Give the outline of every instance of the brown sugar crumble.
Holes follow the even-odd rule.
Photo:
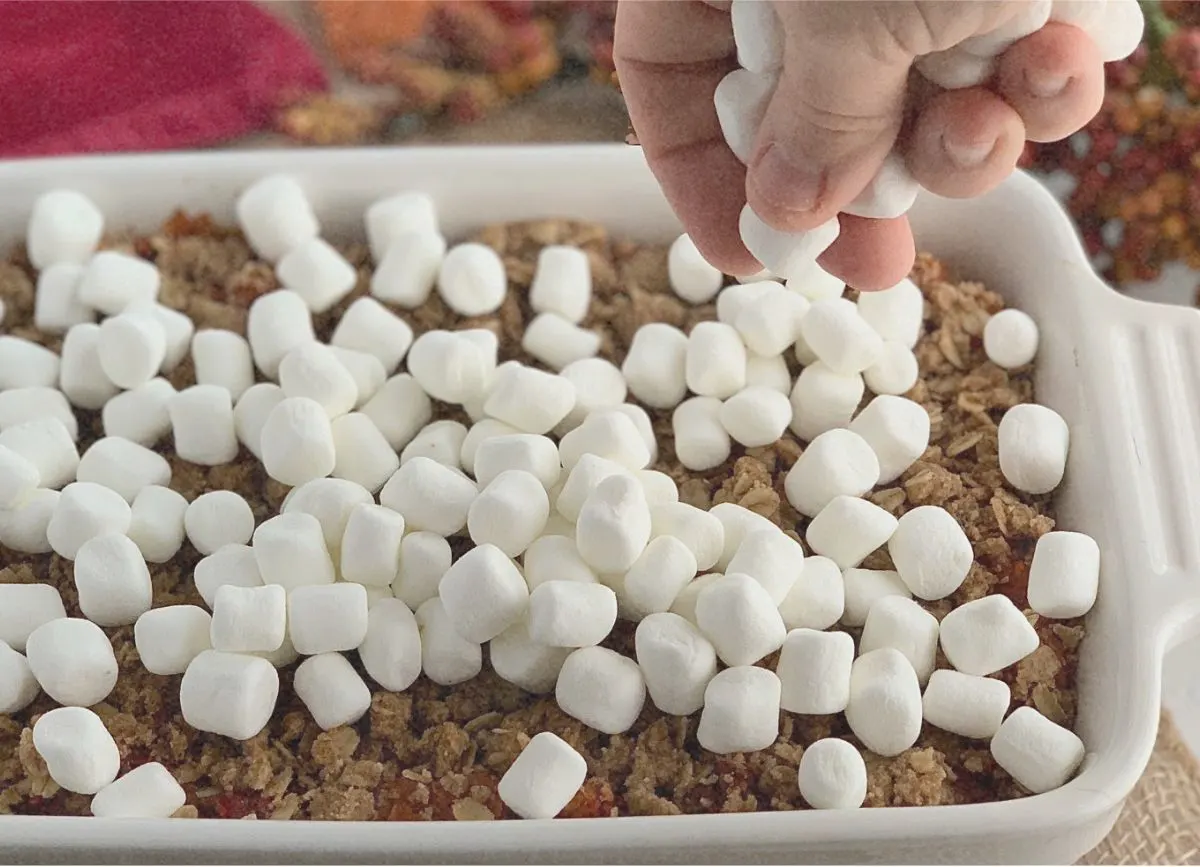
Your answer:
[[[183,721],[178,704],[179,678],[152,675],[139,663],[131,627],[108,629],[120,668],[118,684],[96,708],[121,749],[121,773],[148,761],[159,761],[175,774],[188,796],[177,817],[346,820],[484,820],[513,817],[496,794],[499,779],[532,736],[545,730],[558,734],[588,760],[587,781],[561,814],[564,818],[805,809],[797,787],[797,766],[806,745],[831,734],[857,743],[842,716],[781,715],[780,734],[773,746],[760,752],[719,756],[700,749],[695,738],[699,713],[687,718],[664,715],[648,700],[633,729],[611,737],[590,729],[559,710],[552,696],[532,696],[498,678],[486,664],[482,675],[456,687],[441,687],[422,677],[402,694],[376,689],[369,713],[355,725],[322,732],[291,690],[292,666],[282,670],[278,708],[266,729],[245,743],[195,731]],[[999,470],[996,429],[1002,411],[1034,396],[1030,370],[1008,372],[986,361],[981,329],[1003,300],[976,282],[956,282],[935,258],[921,254],[912,275],[926,296],[926,329],[916,349],[922,375],[908,396],[924,406],[931,418],[930,446],[920,460],[890,486],[870,493],[871,500],[896,515],[920,504],[942,505],[961,523],[974,547],[975,563],[962,587],[949,599],[923,605],[939,618],[958,605],[994,592],[1007,595],[1027,614],[1043,642],[1037,651],[998,675],[1012,686],[1013,703],[1033,706],[1054,721],[1071,728],[1076,712],[1075,675],[1082,622],[1044,620],[1028,610],[1025,588],[1035,540],[1055,526],[1050,498],[1025,495],[1006,484]],[[674,296],[667,282],[666,249],[614,239],[600,226],[562,220],[491,226],[475,238],[495,248],[506,262],[510,291],[497,314],[467,319],[452,313],[437,296],[405,316],[417,333],[434,328],[487,327],[499,334],[501,358],[531,361],[519,348],[524,326],[533,317],[526,296],[541,246],[570,243],[588,252],[595,293],[586,325],[602,334],[601,355],[619,362],[639,325],[656,320],[687,329],[697,321],[715,318],[714,304],[692,306]],[[200,217],[176,214],[152,237],[110,237],[105,244],[153,260],[162,273],[161,303],[185,311],[200,326],[244,331],[248,303],[278,286],[270,266],[255,259],[239,233]],[[959,804],[1010,799],[1028,794],[993,761],[986,742],[968,740],[925,725],[916,744],[896,758],[865,753],[870,807]],[[802,539],[807,522],[783,496],[783,478],[804,447],[790,432],[771,447],[735,450],[726,465],[699,474],[686,469],[675,459],[669,413],[651,412],[660,449],[656,466],[678,482],[681,500],[704,508],[720,502],[740,503]],[[44,694],[22,713],[0,716],[0,814],[89,815],[90,798],[59,790],[32,746],[31,725],[55,704]],[[278,512],[285,491],[244,448],[235,463],[207,469],[175,458],[168,444],[160,448],[173,467],[172,487],[191,499],[210,489],[233,489],[245,496],[260,523]],[[5,331],[55,347],[61,342],[33,329],[34,276],[21,250],[0,266],[0,297],[8,307]],[[0,583],[48,582],[59,588],[69,616],[80,616],[70,563],[56,555],[17,555],[0,547]],[[151,566],[155,606],[202,603],[190,577],[199,555],[187,542],[172,563]],[[367,248],[360,242],[340,248],[360,272],[356,291],[333,310],[316,318],[318,336],[327,340],[343,309],[368,289],[370,270]],[[79,412],[81,451],[102,435],[98,413]],[[604,644],[632,656],[633,625],[622,620]],[[180,388],[194,381],[189,358],[168,377]],[[865,568],[892,568],[885,549],[865,561]],[[435,417],[459,417],[442,405]],[[774,668],[775,654],[759,663]]]

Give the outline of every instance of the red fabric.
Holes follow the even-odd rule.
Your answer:
[[[247,0],[89,0],[3,0],[0,4],[0,157],[96,152],[173,149],[210,144],[267,127],[282,98],[326,88],[326,78],[317,57],[301,37]]]

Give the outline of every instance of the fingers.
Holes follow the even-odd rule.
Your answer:
[[[1065,24],[1051,23],[1008,49],[999,60],[997,86],[1000,94],[1021,116],[1029,140],[1037,142],[1057,141],[1084,127],[1100,110],[1104,93],[1104,70],[1099,48],[1082,30]]]
[[[843,280],[852,287],[865,291],[881,290],[895,285],[911,271],[915,258],[914,240],[907,218],[877,220],[841,215],[841,234],[833,245],[820,257],[819,262],[826,270]]]

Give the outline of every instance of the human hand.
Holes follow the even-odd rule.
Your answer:
[[[746,203],[769,224],[785,232],[812,229],[835,216],[865,188],[897,141],[913,177],[930,192],[949,197],[972,197],[995,187],[1011,173],[1026,141],[1053,141],[1079,130],[1098,112],[1103,98],[1104,78],[1102,55],[1093,40],[1075,26],[1052,22],[1003,51],[986,86],[941,91],[911,70],[915,59],[1005,26],[1029,9],[1028,0],[918,0],[914,2],[814,0],[775,0],[784,36],[784,66],[746,167],[736,158],[724,140],[713,103],[715,86],[738,65],[727,0],[620,0],[613,55],[634,128],[654,174],[697,247],[714,265],[735,276],[756,273],[760,267],[741,242],[737,217]],[[823,267],[860,289],[882,289],[899,281],[913,265],[914,241],[906,218],[878,220],[841,215],[841,236],[819,259]]]

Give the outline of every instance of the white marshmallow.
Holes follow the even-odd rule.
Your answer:
[[[100,326],[92,323],[83,323],[71,327],[64,337],[61,349],[62,358],[58,386],[73,406],[88,410],[100,410],[108,400],[117,395],[119,389],[108,377],[100,363],[99,348]],[[42,382],[30,382],[25,384],[54,384]],[[1,344],[6,338],[0,337]],[[0,345],[0,354],[4,348]]]
[[[869,610],[859,643],[859,653],[864,654],[883,647],[890,647],[900,651],[912,665],[922,686],[927,682],[935,667],[938,642],[939,624],[936,618],[912,600],[899,596],[890,596],[878,600]]]
[[[487,486],[501,473],[510,470],[520,470],[534,475],[547,491],[556,484],[562,471],[558,448],[548,437],[537,435],[516,433],[491,437],[479,443],[475,454],[474,467],[477,484]]]
[[[334,331],[330,342],[334,346],[363,352],[378,358],[388,375],[395,371],[413,343],[413,333],[409,324],[373,298],[364,297],[356,300],[347,308]]]
[[[653,520],[653,511],[656,507],[679,502],[679,493],[677,485],[671,477],[665,473],[655,470],[639,470],[635,475],[641,483],[648,502],[651,507]]]
[[[801,323],[811,306],[807,299],[777,283],[768,283],[766,291],[742,305],[733,324],[750,352],[763,356],[780,355],[796,342]]]
[[[393,238],[381,258],[377,256],[375,260],[378,264],[372,275],[370,287],[371,294],[381,301],[411,309],[423,305],[431,294],[448,247],[445,238],[435,230],[405,230]]]
[[[573,408],[555,430],[561,434],[575,428],[594,412],[605,410],[619,410],[628,414],[633,411],[644,413],[640,407],[624,403],[628,392],[626,381],[622,371],[609,361],[599,358],[584,358],[566,365],[560,372],[560,377],[570,382],[575,388],[577,399]],[[631,418],[640,424],[640,419]],[[649,422],[646,416],[647,429]],[[643,429],[644,438],[647,432]]]
[[[452,557],[449,543],[439,535],[425,531],[406,533],[401,543],[399,568],[392,589],[395,596],[415,611],[420,606],[437,595],[440,580],[450,566]]]
[[[232,401],[229,391],[221,387],[212,385],[195,385],[180,391],[169,400],[167,407],[172,426],[175,451],[180,459],[202,465],[213,466],[231,463],[237,457],[238,445],[234,423]]]
[[[683,588],[690,583],[697,573],[696,560],[690,548],[682,541],[671,536],[660,536],[652,539],[624,576],[624,596],[631,613],[639,619],[650,614],[668,611]]]
[[[858,566],[869,554],[887,542],[896,529],[897,521],[889,512],[866,500],[856,497],[841,495],[832,500],[810,522],[805,538],[814,553],[830,558],[842,569]]]
[[[479,475],[476,465],[478,451],[482,443],[494,437],[507,436],[520,433],[516,428],[494,419],[485,418],[471,425],[461,443],[460,454],[460,460],[461,468],[478,479]],[[543,447],[533,447],[540,452]],[[496,473],[501,471],[498,467],[494,469]],[[525,452],[524,446],[518,450]],[[507,447],[501,450],[508,452]]]
[[[286,513],[299,512],[309,514],[316,518],[320,524],[325,545],[331,552],[340,546],[351,513],[358,504],[375,502],[371,493],[359,484],[346,480],[329,478],[310,481],[290,492],[282,505],[281,512]]]
[[[648,323],[638,327],[620,368],[630,391],[638,400],[653,409],[670,409],[678,405],[685,397],[688,389],[687,374],[687,359],[691,340],[678,329],[663,323]],[[701,366],[699,357],[694,364]]]
[[[652,701],[664,713],[683,716],[691,714],[703,707],[706,687],[716,674],[717,662],[715,649],[693,624],[678,614],[660,612],[651,614],[640,622],[635,633],[636,656]]]
[[[485,543],[470,550],[456,561],[443,576],[439,585],[439,595],[454,629],[467,640],[480,643],[494,638],[522,617],[528,605],[529,591],[521,573],[507,555],[494,545]]]
[[[193,575],[193,583],[207,606],[211,609],[215,606],[216,594],[219,588],[226,585],[245,588],[262,586],[264,582],[254,549],[249,545],[230,544],[203,558],[196,565]]]
[[[285,253],[276,264],[275,273],[281,284],[298,295],[303,300],[310,311],[318,314],[327,312],[352,291],[357,281],[357,273],[353,266],[333,247],[321,238],[313,237],[300,242]]]
[[[452,686],[474,678],[482,669],[482,646],[464,638],[457,632],[439,597],[433,597],[418,608],[415,616],[420,628],[422,653],[422,671],[432,682],[444,686]]]
[[[371,491],[378,491],[399,467],[400,458],[391,447],[382,433],[371,419],[363,413],[355,412],[335,418],[331,424],[335,453],[335,462],[332,472],[334,477],[352,481]]]
[[[814,438],[785,477],[785,493],[790,504],[805,516],[815,516],[839,495],[858,497],[871,490],[878,480],[880,468],[878,460],[867,441],[857,433],[840,428],[827,431]]]
[[[361,644],[367,632],[369,610],[365,588],[356,583],[337,583],[333,584],[296,587],[287,595],[287,631],[297,652],[303,655],[310,655],[353,650]]]
[[[592,330],[581,328],[555,313],[540,313],[526,326],[521,343],[522,349],[531,356],[556,371],[575,361],[595,356],[600,349],[600,335]]]
[[[155,378],[131,390],[120,393],[105,403],[102,412],[103,429],[106,436],[123,438],[148,448],[154,446],[172,430],[168,406],[177,391],[167,379]]]
[[[220,386],[229,390],[235,402],[254,383],[254,371],[250,345],[241,335],[231,331],[219,329],[201,329],[192,336],[191,350],[197,383]]]
[[[371,691],[346,658],[339,653],[324,653],[310,657],[300,664],[295,671],[293,682],[296,694],[310,712],[318,726],[326,731],[344,725],[351,725],[363,717],[370,708],[372,698]]]
[[[1053,722],[1032,707],[1019,707],[1002,723],[990,742],[991,753],[997,764],[1011,775],[1016,781],[1034,794],[1040,794],[1065,785],[1075,773],[1085,757],[1086,749],[1081,739],[1071,731]]]
[[[742,210],[739,220],[739,229],[743,242],[751,254],[772,273],[787,279],[793,275],[804,273],[813,261],[832,245],[840,233],[840,224],[836,217],[809,231],[790,233],[777,230],[766,223],[746,205]]]
[[[0,714],[14,714],[22,710],[32,703],[40,693],[40,688],[24,656],[0,639]]]
[[[293,177],[282,174],[272,174],[257,181],[245,190],[238,198],[235,209],[239,225],[252,249],[265,260],[273,262],[295,247],[319,234],[319,224],[302,187]]]
[[[857,305],[857,312],[878,334],[885,341],[891,341],[911,350],[920,338],[924,323],[924,298],[922,292],[911,279],[905,278],[887,290],[860,293]]]
[[[67,617],[58,589],[49,584],[0,584],[0,642],[18,652],[24,652],[29,635],[38,627],[49,621]]]
[[[776,606],[781,604],[804,569],[804,551],[800,544],[777,528],[751,528],[746,532],[735,553],[726,566],[726,573],[747,575],[762,585]]]
[[[335,571],[324,537],[320,522],[312,515],[302,512],[288,512],[265,521],[255,530],[252,539],[254,557],[264,584],[279,584],[290,592],[302,586],[333,584],[335,578]]]
[[[984,57],[972,54],[956,46],[952,48],[923,55],[916,58],[914,65],[923,77],[942,88],[949,90],[961,89],[981,85],[993,76],[996,65],[995,57]]]
[[[734,0],[730,7],[730,12],[739,66],[760,74],[781,68],[784,60],[783,28],[770,2],[758,0]]]
[[[247,318],[247,338],[251,348],[254,361],[259,370],[270,379],[277,379],[280,362],[293,348],[316,340],[311,315],[304,301],[297,293],[282,289],[259,296],[250,305]]]
[[[57,385],[60,377],[61,364],[59,356],[50,350],[26,339],[7,335],[0,335],[0,391],[9,389],[38,387],[49,388]]]
[[[519,364],[497,368],[491,390],[484,405],[485,413],[528,433],[545,434],[565,419],[576,403],[576,387],[565,378]]]
[[[26,460],[36,468],[42,488],[58,488],[74,480],[80,460],[77,450],[68,430],[57,418],[43,417],[6,428],[0,434],[0,445]]]
[[[916,384],[919,377],[919,368],[915,353],[896,342],[885,340],[878,360],[863,372],[863,380],[868,388],[877,395],[900,395],[908,393]]]
[[[974,560],[972,547],[965,533],[953,516],[940,506],[919,506],[907,512],[900,518],[888,545],[889,553],[901,578],[916,597],[929,601],[944,598],[955,592],[965,579]]]
[[[714,92],[713,101],[723,137],[738,160],[745,164],[750,163],[757,133],[778,80],[777,74],[758,74],[746,69],[735,69],[724,77],[718,84]],[[716,285],[706,299],[694,303],[702,303],[710,299],[719,287],[722,278],[720,272],[716,272]]]
[[[286,398],[304,397],[316,401],[332,419],[352,410],[358,401],[357,385],[349,372],[328,347],[318,342],[312,342],[297,346],[288,352],[279,365],[279,382]]]
[[[404,464],[416,457],[425,457],[451,468],[460,469],[462,445],[465,441],[467,429],[463,424],[450,420],[439,420],[426,425],[404,448],[400,455],[400,465]]]
[[[892,596],[911,598],[911,593],[895,571],[853,568],[843,571],[844,609],[841,621],[845,627],[863,627],[871,609],[878,600]]]
[[[1140,4],[1133,0],[1114,0],[1105,6],[1105,13],[1100,22],[1087,30],[1088,34],[1095,40],[1101,56],[1106,63],[1124,59],[1134,52],[1141,41],[1145,23],[1144,17]]]
[[[181,675],[193,659],[202,652],[211,648],[211,634],[212,618],[204,609],[193,605],[172,605],[147,611],[140,615],[134,625],[135,646],[143,666],[154,675]]]
[[[997,57],[1018,40],[1038,31],[1046,24],[1051,12],[1052,0],[1030,0],[1018,7],[1016,13],[1004,23],[988,32],[969,37],[958,44],[958,49],[983,57]]]
[[[46,529],[47,538],[56,553],[69,560],[74,560],[80,547],[90,539],[107,534],[124,534],[129,530],[131,521],[130,506],[120,495],[103,486],[87,482],[76,482],[66,486],[56,504]]]
[[[68,401],[63,393],[56,388],[41,386],[27,387],[0,391],[0,431],[31,421],[46,418],[51,418],[59,420],[67,430],[72,440],[78,439],[78,423]]]
[[[712,642],[722,662],[730,666],[751,665],[781,647],[786,636],[786,630],[775,603],[765,588],[750,576],[730,573],[715,581],[701,591],[696,601],[695,613],[697,624],[703,634]]]
[[[696,604],[700,594],[714,582],[723,577],[722,573],[709,573],[699,575],[681,590],[669,611],[682,617],[693,625],[697,625]]]
[[[368,675],[387,691],[400,692],[408,688],[421,673],[422,651],[420,631],[416,619],[411,611],[401,600],[385,597],[370,607],[366,634],[358,648],[359,657]]]
[[[874,177],[852,202],[843,209],[844,213],[864,218],[883,219],[892,219],[904,216],[912,207],[921,188],[909,172],[903,158],[897,151],[893,150],[887,156]]]
[[[479,492],[475,483],[455,470],[426,457],[415,457],[400,466],[380,491],[380,504],[400,513],[410,529],[432,531],[444,537],[455,535],[466,526],[469,510]]]
[[[556,683],[555,695],[557,703],[563,712],[590,727],[605,734],[620,734],[631,728],[639,716],[645,701],[646,687],[641,671],[636,662],[610,649],[593,646],[578,649],[569,655],[563,665]]]
[[[822,362],[815,361],[804,368],[797,377],[790,396],[793,415],[790,428],[800,439],[812,441],[824,433],[848,425],[864,394],[864,379],[858,374],[845,375],[836,373]]]
[[[689,389],[698,395],[725,399],[740,391],[745,385],[746,349],[738,332],[732,327],[719,322],[701,321],[694,326],[688,339],[685,367],[686,384]]]
[[[534,276],[529,291],[530,306],[537,313],[553,313],[572,323],[579,323],[586,317],[592,296],[592,283],[589,258],[585,251],[572,246],[550,245],[540,251]]]
[[[187,315],[164,305],[149,301],[137,301],[124,308],[124,313],[141,315],[153,319],[162,329],[165,336],[166,350],[159,372],[165,375],[173,370],[186,358],[196,326]]]
[[[946,615],[941,621],[940,636],[941,647],[951,665],[963,673],[984,676],[997,672],[1021,660],[1037,649],[1039,640],[1036,632],[1025,616],[1005,595],[993,594],[963,604]]]
[[[854,640],[847,632],[827,632],[804,628],[789,631],[782,646],[775,670],[782,684],[781,709],[800,714],[829,714],[840,713],[846,709],[850,696],[851,673],[855,655]]]
[[[368,207],[364,216],[365,229],[372,255],[376,262],[380,262],[397,240],[412,232],[437,232],[438,220],[435,202],[427,193],[419,191],[407,191],[380,199]]]
[[[798,767],[798,785],[802,797],[813,809],[853,809],[861,807],[866,797],[868,780],[866,765],[860,752],[847,741],[836,738],[824,738],[809,745],[804,751]]]
[[[746,447],[758,447],[770,445],[780,438],[792,420],[793,410],[787,394],[771,388],[759,386],[748,386],[722,403],[720,418],[722,425],[733,440]]]
[[[1030,608],[1043,616],[1055,619],[1080,617],[1087,613],[1095,603],[1098,591],[1100,560],[1099,547],[1094,539],[1082,533],[1063,531],[1052,531],[1040,537],[1037,541],[1029,570],[1027,594]]]
[[[766,357],[748,353],[747,362],[746,384],[747,388],[758,387],[765,388],[780,392],[786,397],[790,395],[792,387],[792,380],[785,358],[780,355]],[[792,415],[792,411],[789,402],[788,421],[790,422]]]
[[[975,739],[991,738],[999,728],[1011,702],[1011,690],[1006,683],[998,679],[965,674],[949,669],[933,671],[926,688],[923,699],[924,720],[929,724],[963,737]]]
[[[115,741],[100,718],[93,711],[79,707],[64,707],[51,710],[42,715],[34,725],[32,733],[34,747],[45,762],[50,777],[62,788],[68,791],[86,795],[95,794],[113,782],[120,769],[120,753]]]
[[[715,565],[716,570],[724,571],[735,554],[747,534],[754,529],[779,529],[770,520],[740,505],[733,503],[719,503],[709,509],[708,514],[717,519],[723,528],[723,543],[721,553]],[[703,558],[698,556],[698,563],[703,562]],[[707,567],[699,566],[702,570]]]
[[[543,535],[528,546],[523,555],[523,570],[528,587],[532,591],[542,584],[551,581],[568,581],[584,583],[597,583],[598,577],[580,556],[572,538],[555,535]]]
[[[60,495],[58,491],[40,488],[29,494],[21,509],[0,511],[0,544],[16,552],[34,554],[49,553],[52,549],[46,534],[48,524]]]
[[[847,376],[860,373],[877,361],[882,348],[882,339],[872,326],[860,315],[858,307],[848,299],[836,298],[814,303],[800,322],[800,331],[806,343],[820,360],[833,372]]]
[[[166,338],[162,328],[155,319],[135,312],[116,315],[106,319],[100,324],[97,342],[97,352],[104,375],[117,386],[126,389],[134,388],[150,380],[159,370],[166,355]]]
[[[705,690],[704,703],[696,733],[697,741],[703,749],[719,754],[756,751],[768,748],[778,736],[781,687],[779,677],[767,669],[746,665],[725,669],[712,678]]]
[[[535,642],[552,647],[583,647],[597,645],[611,632],[617,618],[617,596],[609,587],[599,583],[588,583],[566,580],[551,580],[541,584],[529,595],[527,627],[530,638]]]
[[[532,694],[544,694],[553,690],[564,662],[574,649],[570,647],[553,647],[535,641],[530,637],[527,619],[522,619],[489,642],[489,658],[493,668],[499,677]]]
[[[1037,352],[1039,337],[1039,331],[1035,321],[1027,314],[1017,309],[1004,309],[989,318],[983,330],[983,345],[988,358],[995,364],[1006,369],[1014,369],[1022,367],[1032,362]]]
[[[920,688],[916,674],[907,658],[896,649],[884,647],[859,656],[854,662],[851,673],[849,700],[844,714],[851,730],[867,749],[885,757],[897,756],[915,743],[920,733],[922,718],[922,702]]]
[[[381,361],[373,355],[357,350],[332,345],[328,348],[355,381],[357,392],[356,408],[363,406],[377,393],[387,379],[387,374]]]
[[[0,445],[0,510],[11,510],[20,508],[39,486],[40,476],[38,467],[8,447]]]
[[[549,500],[544,487],[536,476],[523,470],[507,470],[500,473],[481,490],[468,509],[467,526],[470,537],[478,545],[488,543],[493,544],[510,557],[516,557],[543,532],[550,510]]]
[[[641,470],[651,463],[651,455],[641,431],[629,415],[615,409],[597,411],[588,416],[579,426],[562,437],[559,448],[563,468],[571,471],[584,454],[591,454],[609,459],[631,470]]]
[[[110,316],[118,314],[135,302],[152,302],[157,299],[161,280],[157,267],[152,263],[135,256],[113,251],[99,251],[88,261],[77,289],[77,299],[88,307]]]
[[[520,817],[526,819],[551,819],[564,809],[584,783],[587,775],[587,763],[577,751],[552,732],[541,732],[532,738],[501,779],[497,791],[504,804]]]
[[[879,485],[896,481],[928,448],[930,424],[928,412],[920,405],[908,399],[890,395],[880,395],[871,400],[850,424],[849,429],[863,438],[876,454],[880,467]]]
[[[678,405],[672,416],[672,426],[676,456],[684,467],[697,471],[704,471],[721,465],[728,459],[731,451],[731,437],[722,422],[722,401],[715,397],[693,397]]]
[[[362,413],[372,420],[394,450],[402,449],[432,418],[432,405],[429,397],[410,374],[399,374],[387,380],[379,389],[361,408]]]
[[[584,454],[569,473],[561,488],[555,503],[556,511],[571,522],[575,523],[586,500],[601,482],[614,475],[632,476],[627,468],[600,456]]]
[[[340,546],[340,572],[344,580],[369,586],[388,587],[396,580],[399,568],[401,547],[405,526],[403,517],[389,509],[369,503],[363,503],[353,507]]]
[[[101,818],[134,818],[163,819],[170,818],[186,801],[186,792],[171,773],[159,762],[149,762],[135,768],[101,790],[93,797],[90,807],[92,815]]]
[[[113,627],[133,624],[140,615],[151,608],[153,593],[149,571],[137,547],[128,537],[113,532],[91,538],[79,547],[74,564],[74,582],[78,592],[80,610],[87,618],[101,626]]]
[[[822,300],[842,297],[845,289],[844,281],[825,271],[815,260],[805,267],[798,270],[787,280],[786,285],[789,290],[799,293],[813,303]]]
[[[503,302],[507,291],[507,277],[503,262],[493,248],[477,243],[462,243],[450,249],[442,260],[437,283],[438,293],[451,310],[463,317],[479,316],[495,312]]]
[[[189,665],[180,682],[179,704],[185,722],[194,729],[241,741],[251,739],[266,727],[275,709],[279,686],[279,676],[274,666],[267,660],[256,656],[208,650],[199,654]]]
[[[1054,410],[1035,404],[1020,404],[1006,411],[998,427],[998,446],[1000,466],[1006,480],[1017,489],[1030,494],[1045,494],[1055,489],[1061,481],[1065,470],[1069,447],[1069,432],[1066,422]]]
[[[329,475],[336,465],[336,446],[329,417],[320,403],[308,397],[292,397],[283,399],[268,416],[261,432],[261,445],[263,466],[270,477],[284,484],[295,486]]]
[[[64,706],[88,707],[103,701],[110,693],[117,682],[118,666],[110,641],[100,627],[88,620],[77,618],[57,618],[46,622],[30,632],[26,646],[26,656],[31,670],[42,689],[50,698]]]
[[[289,637],[285,636],[283,643],[277,650],[266,652],[256,652],[249,655],[265,660],[278,670],[292,665],[299,659],[299,655],[294,648]]]
[[[722,288],[717,297],[716,308],[718,321],[734,327],[743,309],[761,298],[772,289],[780,285],[770,277],[769,272],[763,271],[760,276],[737,284],[731,284]]]
[[[51,334],[63,333],[76,324],[93,322],[96,313],[78,300],[78,287],[84,272],[82,265],[64,262],[52,265],[39,274],[36,286],[34,313],[34,326],[40,331]]]
[[[170,464],[159,454],[134,442],[117,437],[105,437],[98,440],[82,455],[76,473],[76,479],[81,482],[92,482],[108,488],[119,494],[128,502],[132,503],[140,491],[149,486],[168,486],[172,476]]]
[[[842,617],[845,604],[845,593],[842,572],[833,560],[820,556],[810,556],[805,559],[803,569],[779,608],[786,627],[790,630],[800,628],[826,630]]]
[[[408,354],[408,368],[415,380],[428,395],[444,402],[461,404],[484,395],[495,372],[495,352],[472,339],[465,336],[466,332],[454,332],[434,330],[423,333],[413,342]]]
[[[185,534],[184,518],[189,504],[182,494],[165,487],[151,485],[140,490],[131,504],[131,519],[127,534],[138,547],[143,558],[150,563],[165,563],[171,560],[181,547]]]
[[[34,202],[26,231],[26,247],[30,262],[35,269],[42,270],[59,263],[81,264],[87,261],[99,244],[104,226],[103,214],[93,202],[83,194],[73,190],[57,189],[41,194]]]
[[[682,234],[672,244],[668,252],[668,277],[671,288],[678,297],[691,304],[697,305],[707,303],[713,299],[720,290],[724,279],[721,271],[707,262],[687,234]],[[741,93],[739,72],[735,71],[726,77],[717,88],[714,99],[726,140],[732,142],[738,139],[731,137],[731,130],[736,129],[739,136],[743,134],[744,127],[739,124],[742,101],[737,98]],[[762,79],[742,71],[741,75],[756,82]],[[736,154],[739,150],[731,143]],[[753,130],[749,130],[749,136],[753,136]]]
[[[616,474],[600,482],[587,497],[580,510],[577,522],[576,541],[581,557],[598,573],[623,573],[630,568],[649,542],[651,531],[650,510],[639,482],[630,475]]]
[[[281,646],[288,631],[288,594],[284,588],[275,584],[262,586],[242,587],[231,584],[224,584],[215,590],[210,629],[211,648],[219,651],[244,653],[276,651]]]

